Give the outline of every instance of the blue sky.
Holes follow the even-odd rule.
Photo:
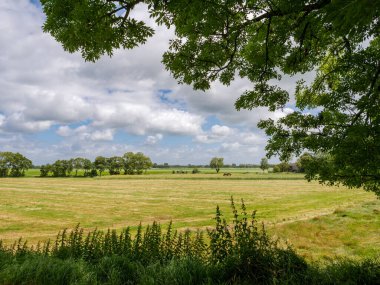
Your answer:
[[[265,154],[264,149],[267,137],[255,126],[260,119],[271,118],[277,119],[292,111],[290,108],[272,113],[264,108],[239,112],[234,109],[234,102],[246,90],[252,87],[249,81],[238,79],[227,87],[215,82],[208,92],[195,91],[189,86],[177,84],[161,63],[162,53],[168,48],[168,41],[175,35],[163,27],[157,27],[147,15],[145,6],[139,5],[133,17],[146,20],[157,32],[144,46],[129,51],[117,50],[112,58],[103,57],[95,63],[85,62],[78,53],[69,54],[48,34],[44,34],[41,29],[44,17],[38,1],[18,0],[3,0],[0,4],[0,89],[0,151],[15,151],[23,153],[36,164],[49,163],[55,160],[81,156],[93,159],[98,155],[110,156],[123,154],[128,151],[143,151],[156,163],[189,164],[207,164],[213,156],[225,157],[225,163],[258,163]],[[295,80],[288,78],[280,84],[292,91]]]

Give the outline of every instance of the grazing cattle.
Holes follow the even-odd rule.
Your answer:
[[[231,176],[233,174],[229,173],[224,173],[223,176]]]

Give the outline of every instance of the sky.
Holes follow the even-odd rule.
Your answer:
[[[184,164],[208,164],[212,157],[223,157],[225,163],[245,163],[256,164],[265,156],[266,134],[256,126],[259,120],[270,118],[277,119],[293,111],[291,105],[281,111],[270,112],[265,108],[259,108],[252,111],[236,111],[233,104],[243,92],[252,88],[252,84],[246,80],[238,78],[228,87],[217,82],[206,92],[193,90],[191,86],[179,85],[165,69],[161,61],[163,52],[168,49],[168,41],[174,37],[173,31],[156,25],[148,16],[145,6],[139,5],[132,16],[146,20],[155,30],[155,35],[144,45],[132,50],[116,50],[112,58],[105,56],[95,63],[85,62],[79,53],[70,54],[64,51],[60,44],[48,34],[42,32],[44,15],[37,0],[0,0],[0,151],[20,152],[38,165],[76,157],[85,157],[92,160],[97,156],[120,156],[129,151],[135,152],[140,151],[149,156],[154,163]],[[279,84],[290,93],[294,88],[296,79],[286,77]],[[269,162],[277,162],[278,158],[272,158]]]

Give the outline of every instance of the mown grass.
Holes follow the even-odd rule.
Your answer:
[[[26,238],[31,243],[54,237],[61,228],[72,228],[78,223],[87,230],[97,228],[102,229],[113,228],[120,229],[129,224],[134,231],[141,220],[144,225],[156,220],[165,225],[172,219],[174,228],[182,230],[189,228],[203,228],[212,225],[215,205],[218,204],[222,207],[228,207],[230,195],[236,198],[244,198],[250,210],[257,209],[257,219],[266,223],[271,233],[284,239],[288,239],[300,253],[310,259],[331,258],[337,256],[370,257],[380,250],[380,202],[372,193],[335,187],[324,187],[315,182],[309,183],[303,180],[215,180],[208,179],[194,180],[161,178],[159,174],[130,177],[126,179],[117,179],[113,177],[91,178],[8,178],[0,180],[0,238],[9,244],[20,237]],[[347,215],[339,215],[339,211],[347,211]],[[155,177],[155,179],[143,179],[147,177]],[[174,174],[164,174],[169,177]]]

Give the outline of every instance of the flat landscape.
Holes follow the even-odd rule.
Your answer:
[[[265,224],[269,232],[275,237],[280,237],[282,241],[291,243],[299,253],[311,260],[317,260],[339,256],[347,256],[357,258],[376,256],[380,249],[380,200],[373,194],[361,190],[322,186],[317,182],[307,182],[298,174],[264,174],[241,170],[230,177],[223,177],[223,173],[179,174],[171,174],[167,171],[157,171],[153,174],[136,176],[108,176],[92,178],[43,178],[35,177],[0,179],[0,239],[9,244],[21,237],[31,244],[53,238],[62,228],[73,228],[78,223],[86,229],[124,228],[129,225],[134,229],[141,222],[144,226],[158,220],[164,227],[171,219],[175,228],[180,230],[202,228],[213,225],[216,204],[220,206],[225,217],[230,218],[230,196],[234,197],[236,204],[243,198],[249,211],[257,210],[257,220]]]

